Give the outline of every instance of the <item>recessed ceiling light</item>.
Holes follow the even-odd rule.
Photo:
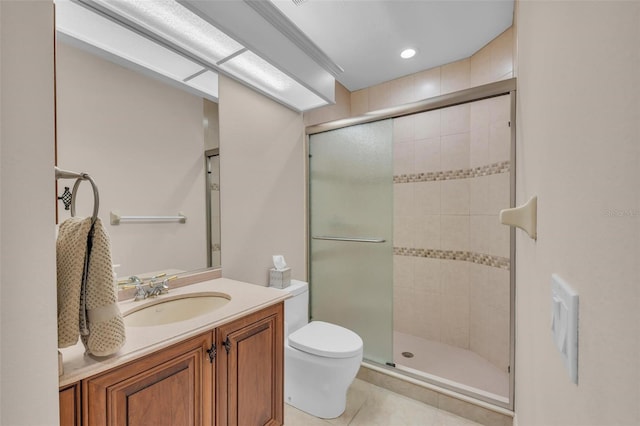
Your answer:
[[[408,49],[403,50],[400,55],[403,59],[407,59],[411,58],[416,54],[416,50],[411,48],[406,48]]]

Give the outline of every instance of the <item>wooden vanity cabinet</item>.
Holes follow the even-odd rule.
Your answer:
[[[276,305],[217,328],[217,344],[218,349],[217,368],[217,387],[218,391],[217,424],[233,426],[282,425],[284,421],[283,388],[284,349],[283,330],[283,303]]]
[[[62,426],[79,426],[82,424],[81,419],[80,383],[75,383],[61,388],[60,387],[59,394],[60,424]]]
[[[82,407],[82,424],[88,426],[143,426],[154,425],[189,426],[236,425],[243,426],[282,425],[284,421],[283,382],[284,377],[283,302],[247,316],[139,359],[83,380],[82,385],[82,404],[79,403],[80,386],[61,388],[61,426],[80,424],[80,407]],[[77,422],[72,422],[72,412],[76,415]],[[72,409],[71,401],[77,402]],[[211,347],[215,341],[215,352]]]
[[[198,336],[83,381],[83,416],[84,424],[93,426],[180,425],[213,425],[215,399],[214,390],[214,379],[215,369],[209,358],[207,350],[211,348],[214,332],[208,332]]]

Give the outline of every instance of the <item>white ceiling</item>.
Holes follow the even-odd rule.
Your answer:
[[[307,0],[297,6],[292,0],[271,0],[282,12],[344,71],[336,76],[336,80],[351,91],[357,90],[427,69],[453,62],[470,56],[512,25],[514,0]],[[400,59],[400,51],[410,46],[418,51],[417,55],[410,59]]]

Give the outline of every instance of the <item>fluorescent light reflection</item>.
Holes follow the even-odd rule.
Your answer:
[[[301,111],[328,104],[329,103],[251,51],[247,51],[220,65],[220,69],[227,72],[235,77],[247,82],[262,91],[288,104]]]
[[[173,0],[95,0],[93,1],[117,14],[130,19],[137,24],[159,35],[180,47],[198,56],[206,59],[213,64],[243,48],[243,46],[201,18]]]
[[[145,72],[157,78],[159,74],[174,81],[189,91],[195,89],[197,94],[218,98],[218,75],[215,70],[223,71],[263,93],[300,112],[326,105],[327,101],[254,53],[247,50],[237,55],[244,47],[214,27],[173,0],[92,0],[116,16],[123,16],[151,33],[156,34],[159,40],[166,40],[168,46],[175,45],[216,69],[203,71],[205,67],[168,48],[70,0],[56,0],[56,31],[86,45],[95,47],[98,55],[125,66]],[[214,65],[229,56],[233,56],[218,66]],[[189,80],[185,80],[198,72],[203,72]]]
[[[218,89],[218,74],[212,71],[207,71],[185,82],[188,85],[196,89],[206,93],[215,93],[217,97]]]
[[[182,80],[202,70],[201,66],[146,38],[126,29],[112,21],[94,13],[81,6],[69,1],[56,0],[56,29],[66,35],[96,47],[115,56],[117,56],[175,80]]]

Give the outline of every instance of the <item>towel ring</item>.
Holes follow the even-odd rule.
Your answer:
[[[99,195],[97,186],[94,181],[89,175],[85,173],[81,173],[79,178],[76,181],[73,187],[71,199],[71,216],[74,217],[75,215],[75,202],[78,188],[80,184],[83,180],[88,180],[92,187],[94,198],[94,205],[92,219],[92,223],[94,223],[98,217],[99,205]]]

